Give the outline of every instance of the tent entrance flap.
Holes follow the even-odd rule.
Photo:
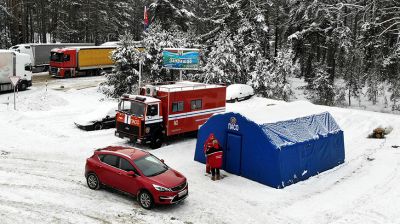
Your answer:
[[[227,134],[226,150],[225,163],[225,170],[230,173],[238,175],[241,175],[241,162],[242,142],[242,136],[236,134],[228,133]]]

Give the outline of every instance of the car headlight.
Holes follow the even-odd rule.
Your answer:
[[[147,134],[150,133],[150,127],[146,127],[145,130],[146,135]]]
[[[163,187],[155,184],[152,184],[154,188],[158,191],[163,192],[165,192],[170,191],[168,192],[173,191],[169,188]]]

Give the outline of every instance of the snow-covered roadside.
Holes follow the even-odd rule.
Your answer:
[[[193,161],[195,143],[195,139],[187,139],[177,140],[157,150],[150,151],[167,162],[170,166],[180,171],[188,178],[190,195],[184,202],[175,206],[163,206],[150,211],[142,210],[132,197],[110,190],[91,191],[87,188],[83,174],[85,159],[92,154],[93,149],[110,145],[128,145],[127,141],[114,137],[112,129],[93,132],[85,132],[78,129],[73,125],[74,118],[93,110],[103,103],[101,94],[97,93],[95,88],[74,90],[73,86],[79,83],[70,78],[71,89],[64,91],[56,91],[50,88],[46,93],[43,86],[36,87],[29,91],[19,93],[19,110],[15,112],[0,103],[0,214],[4,223],[19,223],[23,222],[40,223],[68,222],[73,223],[120,223],[126,222],[145,223],[350,223],[400,223],[396,208],[400,208],[400,192],[395,188],[400,182],[400,149],[391,148],[392,145],[400,145],[400,117],[395,115],[317,106],[305,102],[287,103],[258,98],[227,105],[227,111],[265,109],[266,116],[270,116],[270,120],[279,120],[287,118],[286,110],[297,110],[302,113],[330,111],[345,132],[346,156],[345,164],[310,179],[279,190],[271,188],[246,179],[228,174],[224,180],[213,182],[204,173],[204,165]],[[370,131],[378,125],[392,125],[394,130],[385,140],[365,139]],[[0,102],[4,101],[10,94],[2,94],[0,98]]]

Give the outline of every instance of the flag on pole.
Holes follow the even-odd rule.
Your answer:
[[[144,28],[145,32],[148,26],[149,21],[148,20],[148,15],[147,8],[145,5],[144,12]]]

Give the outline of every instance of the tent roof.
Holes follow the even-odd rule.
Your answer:
[[[226,107],[226,112],[232,112],[241,114],[250,120],[258,124],[273,123],[280,121],[284,121],[288,120],[312,115],[322,113],[326,111],[323,107],[315,105],[307,101],[286,102],[263,98],[257,97],[252,97],[251,99],[238,103],[228,103]]]
[[[286,146],[304,142],[311,140],[319,139],[322,136],[326,136],[329,134],[333,134],[342,130],[340,128],[333,118],[327,111],[323,113],[317,114],[309,116],[273,123],[268,123],[259,125],[270,140],[271,143],[276,146],[276,148],[280,149]]]

